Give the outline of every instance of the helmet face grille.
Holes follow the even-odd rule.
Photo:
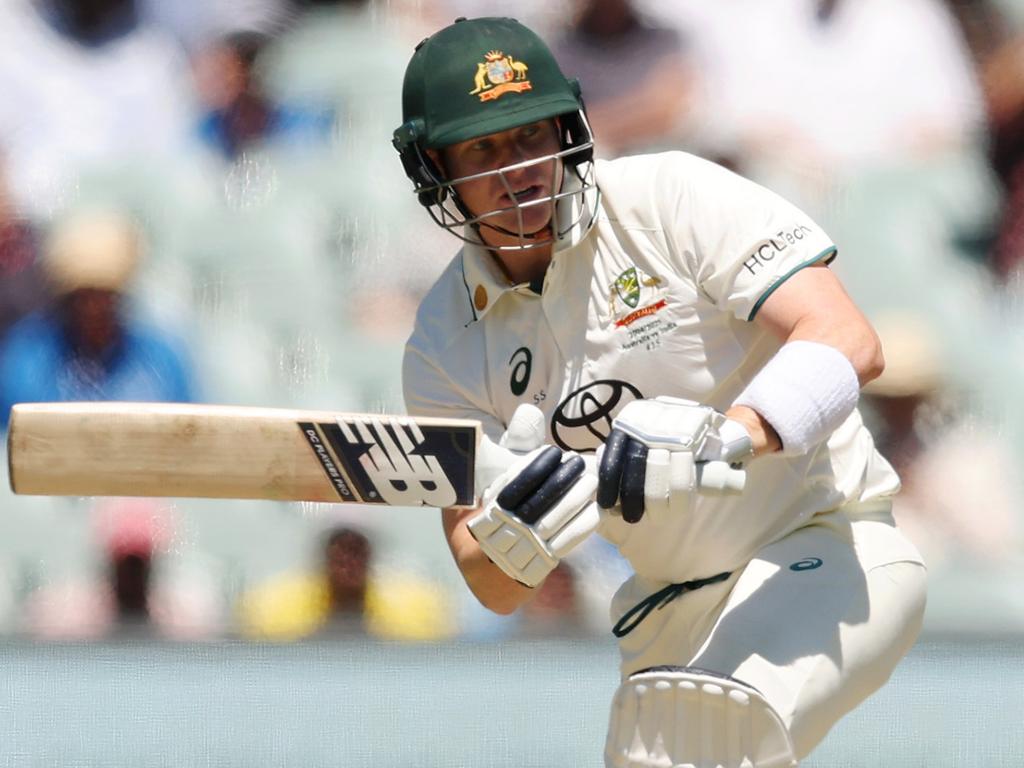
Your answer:
[[[445,179],[437,167],[417,145],[407,150],[415,155],[425,183],[416,185],[415,192],[436,223],[461,240],[483,246],[495,251],[514,252],[550,246],[580,226],[590,229],[595,213],[585,202],[592,190],[596,190],[593,163],[593,143],[585,116],[581,114],[579,118],[583,127],[580,143],[567,146],[557,152],[469,176]],[[497,177],[514,204],[482,212],[471,212],[460,198],[457,188],[463,183]],[[552,176],[552,194],[522,202],[517,202],[508,175],[517,170],[550,164]],[[524,226],[523,211],[542,206],[550,206],[550,224],[536,232],[528,232]],[[485,243],[481,233],[489,230],[516,239],[517,243],[495,246]],[[511,214],[515,219],[515,227],[500,226],[497,220],[507,220]],[[560,168],[572,180],[556,183]],[[563,214],[568,210],[573,212],[568,218]]]

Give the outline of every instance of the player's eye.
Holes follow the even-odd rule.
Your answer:
[[[544,124],[542,123],[536,123],[524,127],[521,131],[520,136],[525,139],[532,140],[540,139],[545,137]]]

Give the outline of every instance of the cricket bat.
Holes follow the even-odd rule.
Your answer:
[[[9,479],[12,490],[18,494],[80,496],[189,497],[356,503],[405,506],[472,507],[475,503],[476,461],[481,441],[481,425],[474,420],[375,415],[216,405],[110,402],[22,403],[11,408],[8,438]]]

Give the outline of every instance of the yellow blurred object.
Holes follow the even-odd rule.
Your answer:
[[[300,639],[314,633],[322,627],[329,614],[329,594],[326,580],[312,575],[288,574],[257,587],[243,596],[239,606],[239,618],[242,633],[248,637],[286,642]]]
[[[388,581],[370,583],[366,599],[366,621],[368,633],[377,637],[396,640],[417,641],[437,641],[453,636],[457,631],[451,606],[441,588],[434,584],[421,581],[409,576],[401,576]]]
[[[55,293],[64,294],[88,288],[122,292],[135,274],[140,258],[139,231],[128,217],[109,211],[89,211],[79,213],[55,225],[46,243],[43,266],[47,279]]]
[[[245,595],[239,604],[239,617],[242,633],[248,637],[283,642],[295,641],[314,634],[324,628],[332,617],[328,582],[321,576],[309,574],[288,574],[260,586]],[[368,635],[381,639],[407,641],[434,641],[452,637],[457,630],[449,600],[439,587],[408,576],[400,576],[371,582],[366,593],[366,611],[363,626]]]

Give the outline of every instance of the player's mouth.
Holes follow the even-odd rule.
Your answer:
[[[546,194],[543,185],[533,184],[512,191],[511,197],[507,192],[502,197],[503,201],[513,201],[520,203],[538,199]]]

